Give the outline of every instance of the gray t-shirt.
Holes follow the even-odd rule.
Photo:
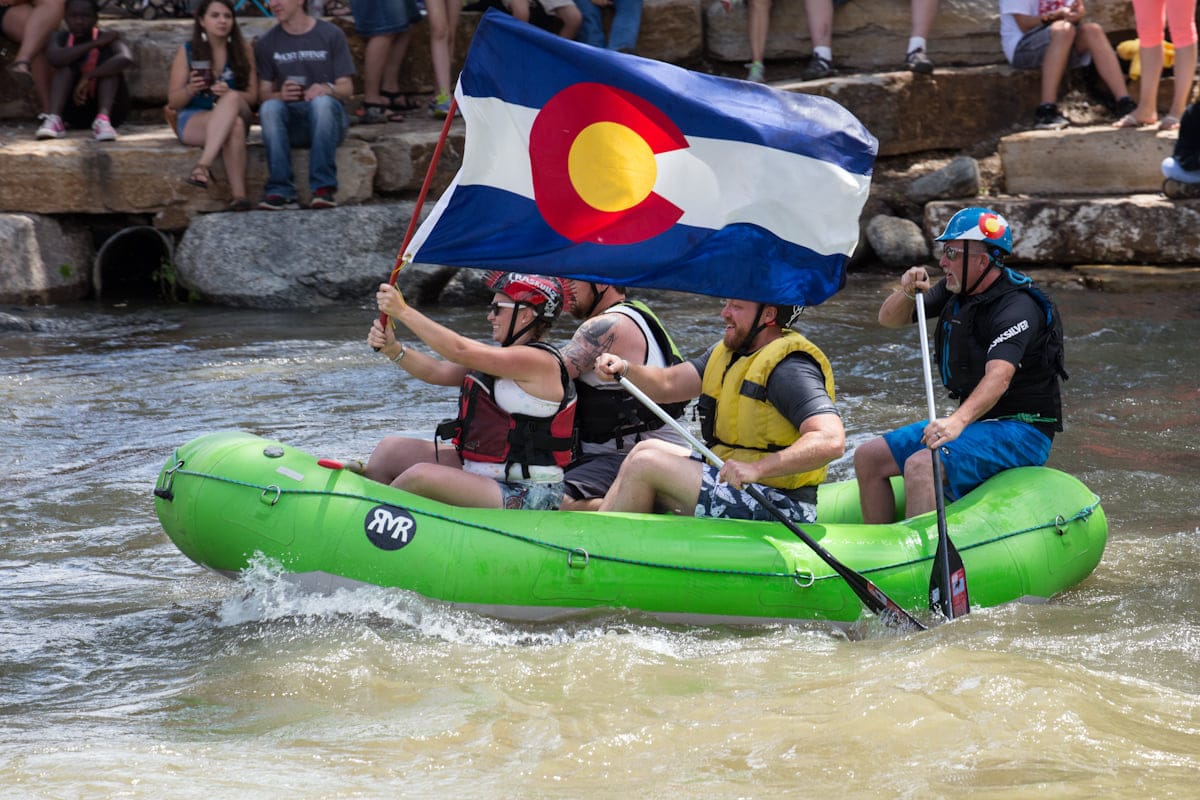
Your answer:
[[[318,19],[312,29],[300,35],[288,34],[278,24],[257,40],[254,46],[255,61],[259,79],[271,81],[277,90],[287,77],[302,76],[306,78],[306,86],[318,83],[331,83],[342,77],[355,75],[355,68],[345,36],[341,29],[329,22]]]

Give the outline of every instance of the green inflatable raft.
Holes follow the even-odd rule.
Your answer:
[[[394,587],[508,620],[547,621],[600,609],[638,609],[666,622],[701,624],[818,620],[851,624],[867,613],[856,595],[813,551],[781,524],[656,515],[518,511],[460,508],[421,498],[323,463],[302,450],[244,433],[213,433],[197,438],[177,450],[161,471],[154,491],[157,516],[170,539],[194,562],[233,578],[263,555],[305,588],[320,591],[358,585]],[[988,607],[1026,597],[1048,598],[1086,579],[1101,559],[1108,528],[1098,497],[1074,477],[1046,467],[1005,471],[947,508],[948,529],[965,565],[973,608]],[[926,613],[930,575],[938,538],[934,513],[885,525],[860,524],[856,485],[849,481],[820,487],[819,522],[803,529],[841,562],[870,579],[901,606],[915,613]]]

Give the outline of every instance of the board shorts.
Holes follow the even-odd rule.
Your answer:
[[[1049,25],[1044,25],[1026,34],[1020,39],[1014,52],[1011,63],[1014,68],[1030,70],[1040,68],[1050,41]],[[1084,67],[1092,62],[1091,53],[1078,53],[1072,45],[1067,68]]]
[[[621,465],[628,452],[608,452],[583,455],[568,467],[564,476],[565,494],[575,500],[592,499],[604,496],[615,481]]]
[[[502,508],[512,510],[558,510],[562,502],[564,491],[562,482],[551,483],[497,480],[496,482],[500,489],[502,498]]]
[[[708,464],[703,464],[702,481],[694,513],[695,517],[708,517],[730,519],[768,521],[779,521],[776,517],[745,491],[736,489],[718,479],[719,469]],[[811,523],[816,521],[816,487],[805,487],[789,492],[759,484],[754,484],[770,502],[794,523]]]
[[[939,448],[947,483],[945,494],[947,500],[958,500],[989,478],[1006,469],[1018,467],[1044,465],[1049,456],[1052,440],[1032,425],[1015,420],[984,420],[969,424],[956,439]],[[908,458],[926,447],[920,440],[928,421],[920,421],[887,433],[883,437],[901,471]]]

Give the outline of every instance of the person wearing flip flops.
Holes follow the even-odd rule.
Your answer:
[[[416,0],[351,0],[356,33],[366,39],[363,64],[363,102],[355,114],[355,122],[370,124],[405,121],[402,111],[411,108],[399,90],[399,74],[411,39],[411,26],[422,19]],[[394,91],[387,91],[383,88],[390,85]]]
[[[1061,130],[1071,123],[1059,110],[1056,101],[1060,85],[1067,69],[1081,67],[1094,63],[1097,73],[1115,99],[1114,111],[1120,118],[1133,111],[1136,105],[1129,93],[1115,50],[1100,24],[1084,21],[1086,11],[1083,0],[1000,0],[999,7],[1001,18],[1000,34],[1002,48],[1009,63],[1017,69],[1041,69],[1041,101],[1034,114],[1034,128]]]
[[[184,181],[200,189],[207,189],[212,180],[211,167],[218,155],[222,157],[232,196],[230,210],[243,211],[252,208],[246,192],[247,137],[257,99],[257,79],[252,50],[242,35],[236,19],[233,0],[203,0],[195,12],[191,39],[178,49],[172,62],[168,92],[168,107],[178,113],[173,127],[180,142],[189,146],[202,148],[201,156]]]
[[[278,23],[255,41],[253,48],[259,80],[259,118],[268,166],[268,178],[258,207],[267,211],[298,208],[291,157],[292,146],[309,148],[308,180],[311,192],[310,209],[336,208],[337,173],[336,150],[345,137],[350,123],[343,103],[353,95],[354,62],[344,32],[334,24],[308,15],[305,0],[271,0],[270,9]]]
[[[117,138],[115,127],[123,123],[130,109],[130,98],[123,72],[134,64],[132,52],[115,31],[102,31],[97,28],[98,8],[95,0],[67,0],[65,17],[67,30],[55,32],[48,43],[46,57],[55,70],[51,86],[49,111],[41,116],[42,123],[36,133],[38,139],[62,138],[68,128],[86,129],[90,126],[96,141],[111,141]]]
[[[50,100],[50,84],[52,69],[44,51],[49,38],[63,20],[65,11],[65,0],[0,0],[0,32],[9,39],[20,44],[15,58],[7,69],[10,77],[23,88],[34,88],[39,109],[44,113],[48,113]]]
[[[1158,130],[1173,130],[1178,128],[1190,98],[1198,58],[1196,14],[1197,0],[1133,0],[1138,39],[1141,72],[1137,107],[1120,118],[1113,126],[1119,128],[1151,126],[1157,123]],[[1169,25],[1174,51],[1174,91],[1169,113],[1159,119],[1157,104],[1159,83],[1164,66],[1164,21]]]

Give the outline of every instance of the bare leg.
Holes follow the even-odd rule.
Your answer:
[[[832,0],[805,0],[806,15],[808,20],[809,31],[813,47],[832,47],[832,21],[833,13]]]
[[[246,174],[247,152],[246,141],[247,121],[239,114],[234,120],[229,134],[226,138],[221,151],[227,179],[229,183],[232,199],[246,198]]]
[[[1163,50],[1160,46],[1152,48],[1139,48],[1141,63],[1141,75],[1139,81],[1138,107],[1134,112],[1135,119],[1142,123],[1152,123],[1158,119],[1157,102],[1158,89],[1163,67]]]
[[[451,70],[454,53],[454,43],[461,5],[457,0],[429,0],[426,5],[427,21],[429,25],[431,44],[431,56],[438,93],[450,93],[454,87],[451,74]]]
[[[392,482],[393,486],[424,497],[459,506],[486,508],[501,508],[503,501],[499,485],[494,480],[462,471],[453,467],[426,463],[419,463],[406,470]]]
[[[748,0],[747,6],[748,20],[748,35],[752,62],[762,62],[764,58],[766,42],[768,34],[771,0]]]
[[[600,511],[653,512],[657,502],[673,513],[690,516],[694,511],[700,490],[703,464],[688,458],[688,449],[657,440],[647,440],[638,444],[624,460],[616,479],[600,506]]]
[[[1123,97],[1129,94],[1117,57],[1106,35],[1100,25],[1093,23],[1084,23],[1079,26],[1079,34],[1075,49],[1090,52],[1098,74],[1113,95],[1114,99]]]
[[[381,35],[368,38],[364,53],[363,82],[364,93],[363,102],[382,105],[388,103],[381,93],[381,82],[384,74],[393,40],[393,35]]]
[[[577,6],[570,4],[559,9],[555,12],[563,24],[559,36],[573,41],[582,23],[582,15]]]
[[[393,37],[383,69],[380,85],[381,93],[398,94],[400,85],[399,80],[401,70],[411,38],[411,28]]]
[[[900,469],[884,439],[879,436],[859,446],[854,453],[855,472],[859,490],[860,506],[863,522],[869,524],[881,524],[895,522],[895,497],[890,478],[900,474]]]
[[[1060,20],[1050,24],[1050,42],[1045,52],[1042,64],[1041,103],[1056,103],[1058,92],[1074,42],[1076,30],[1073,25]]]
[[[1176,119],[1181,119],[1190,99],[1195,73],[1197,67],[1198,51],[1197,43],[1186,47],[1176,48],[1174,66],[1174,94],[1171,108],[1169,113]]]
[[[911,37],[927,38],[938,11],[938,0],[911,0]]]
[[[934,510],[936,506],[932,466],[932,455],[930,449],[924,448],[906,459],[904,467],[904,483],[906,503],[906,517],[910,518]]]
[[[575,499],[565,495],[560,506],[560,510],[567,511],[599,511],[604,498]]]
[[[421,463],[440,464],[461,470],[461,462],[456,451],[451,447],[440,447],[434,441],[392,436],[387,437],[377,445],[368,462],[365,472],[366,477],[381,483],[390,484],[399,476],[414,465]]]

